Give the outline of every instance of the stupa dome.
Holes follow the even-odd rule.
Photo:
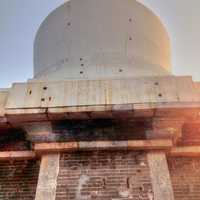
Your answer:
[[[67,79],[104,79],[125,78],[143,76],[160,76],[170,74],[171,57],[170,54],[170,41],[166,30],[157,16],[146,7],[134,0],[72,0],[65,3],[50,14],[41,25],[36,36],[34,47],[34,79],[54,80]]]

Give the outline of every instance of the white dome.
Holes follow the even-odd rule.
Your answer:
[[[72,0],[65,3],[50,14],[42,24],[36,36],[34,47],[34,78],[39,79],[51,80],[70,79],[104,79],[141,76],[166,75],[170,74],[170,44],[168,35],[164,27],[157,16],[156,16],[148,9],[134,0]]]

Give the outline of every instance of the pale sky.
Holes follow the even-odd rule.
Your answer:
[[[23,82],[32,77],[33,65],[33,42],[37,29],[46,16],[54,9],[63,3],[65,0],[0,0],[0,88],[9,87],[14,82]],[[172,44],[172,65],[173,73],[177,75],[192,75],[194,80],[200,81],[200,0],[139,0],[142,2],[154,11],[161,19],[164,24],[165,24],[170,36]]]

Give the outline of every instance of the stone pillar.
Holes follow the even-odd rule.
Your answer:
[[[55,154],[47,154],[42,156],[41,160],[40,169],[37,187],[36,191],[36,195],[35,200],[44,200],[46,199],[51,200],[55,200],[56,198],[57,179],[59,171],[59,167],[60,155],[59,153]]]
[[[168,166],[166,158],[165,152],[159,152],[155,151],[155,152],[152,151],[147,154],[148,164],[149,166],[151,179],[154,196],[154,200],[174,200],[174,195],[170,177]]]

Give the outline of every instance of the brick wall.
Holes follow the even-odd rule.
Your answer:
[[[176,200],[200,200],[200,158],[183,158],[178,157],[174,158],[169,158],[168,160],[172,183],[174,189],[175,199]]]
[[[66,154],[61,154],[60,166],[60,170],[58,179],[57,194],[56,200],[94,200],[123,200],[133,199],[152,200],[152,190],[151,186],[150,181],[149,171],[146,159],[146,154],[141,152],[108,152],[105,151],[101,152],[81,152]]]
[[[12,163],[10,162],[4,161],[0,161],[0,199],[3,200],[33,200],[35,196],[35,194],[37,182],[39,170],[39,162],[37,161],[16,161]]]
[[[187,145],[200,145],[200,122],[187,122],[187,124],[186,122],[182,128],[182,144]]]

